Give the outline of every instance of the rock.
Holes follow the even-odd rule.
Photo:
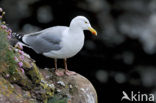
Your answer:
[[[19,86],[14,84],[13,86],[9,81],[8,81],[1,76],[0,77],[0,103],[33,103],[31,102],[35,103],[37,102],[36,100],[32,98],[29,91],[27,91],[21,90],[23,89]]]
[[[7,37],[8,36],[7,29],[8,28],[0,28],[0,52],[0,96],[0,103],[33,103],[38,103],[42,102],[47,103],[48,98],[53,97],[54,95],[54,88],[56,88],[47,82],[41,82],[45,80],[39,71],[39,69],[31,58],[29,58],[24,55],[21,55],[24,53],[17,52],[20,50],[17,50],[9,44]],[[19,61],[23,65],[18,66]],[[25,56],[21,59],[19,58],[22,56]],[[15,86],[15,87],[13,86],[14,84]]]
[[[95,90],[93,86],[88,79],[87,79],[81,75],[77,73],[74,75],[66,76],[68,75],[66,75],[59,77],[55,75],[55,72],[48,70],[43,70],[41,69],[40,71],[44,77],[45,78],[47,76],[51,78],[47,80],[55,85],[56,91],[57,92],[53,98],[49,99],[50,102],[48,103],[55,103],[54,100],[63,100],[67,102],[68,103],[97,103],[97,95]],[[64,72],[64,69],[59,69],[59,70]]]

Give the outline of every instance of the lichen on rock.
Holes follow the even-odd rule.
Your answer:
[[[2,86],[1,84],[0,90],[4,90],[3,85],[5,86],[4,87],[9,85],[10,84],[15,85],[15,84],[20,88],[23,93],[25,91],[30,93],[28,94],[31,94],[30,99],[34,100],[38,102],[47,102],[48,98],[52,97],[54,94],[54,86],[50,86],[49,87],[48,82],[44,83],[42,82],[44,79],[40,73],[38,68],[32,60],[32,59],[25,57],[24,56],[24,60],[20,60],[20,58],[21,54],[18,52],[16,52],[17,50],[9,44],[7,36],[8,36],[8,30],[7,26],[1,24],[0,31],[0,70],[0,76],[4,79],[2,79],[3,81],[2,82],[0,78],[0,83],[3,84]],[[9,91],[10,91],[12,95],[15,95],[19,93],[14,94],[15,88],[12,89],[7,89],[9,93]],[[10,100],[8,96],[7,97],[8,93],[6,91],[5,95],[3,92],[3,98],[6,98],[6,100]],[[8,82],[8,84],[4,85],[4,80]],[[13,96],[15,100],[19,100],[17,98]],[[18,64],[20,61],[21,65]],[[21,98],[24,98],[22,95]],[[18,62],[16,60],[17,58]],[[1,91],[0,94],[2,93]],[[4,27],[6,28],[3,28]],[[26,97],[27,99],[27,96]]]
[[[54,97],[50,98],[49,101],[52,101],[48,103],[95,103],[99,102],[97,100],[97,95],[96,91],[93,86],[90,82],[89,80],[77,73],[74,75],[66,76],[68,75],[66,75],[59,77],[54,74],[56,73],[51,70],[53,69],[47,69],[45,70],[41,69],[40,71],[44,77],[44,78],[48,77],[49,82],[51,82],[55,84],[55,91],[56,91],[54,95]],[[64,69],[60,69],[60,71],[64,71]],[[60,102],[57,101],[60,100]],[[65,102],[62,102],[63,101]]]

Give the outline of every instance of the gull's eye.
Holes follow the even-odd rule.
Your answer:
[[[87,24],[86,20],[85,23],[86,24]]]

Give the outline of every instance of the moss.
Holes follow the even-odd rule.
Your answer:
[[[28,68],[32,68],[32,65],[27,61],[23,61],[23,67]]]
[[[18,79],[22,76],[18,76],[20,75],[17,70],[16,67],[17,69],[17,64],[14,59],[15,55],[13,51],[8,48],[11,48],[8,42],[7,35],[8,35],[5,29],[0,28],[0,58],[1,56],[0,61],[0,70],[1,68],[0,72],[2,75],[6,74],[10,74],[11,78],[10,79],[9,77],[10,81],[14,82],[12,81],[18,81]]]
[[[7,96],[11,95],[13,93],[13,89],[9,83],[10,82],[7,82],[4,78],[0,77],[0,86],[1,90],[0,88],[0,93]]]
[[[5,29],[0,28],[0,72],[4,77],[7,74],[9,74],[10,77],[8,79],[10,82],[17,83],[20,85],[22,85],[24,89],[25,88],[30,89],[32,85],[32,83],[28,80],[26,78],[18,69],[16,61],[14,59],[15,56],[19,54],[14,53],[14,51],[13,51],[11,46],[10,46],[8,41],[7,36],[8,35]]]
[[[35,94],[36,97],[35,98],[45,103],[47,103],[48,99],[54,96],[54,87],[49,85],[52,85],[46,82],[42,82],[44,81],[44,77],[42,75],[39,71],[37,66],[36,65],[31,59],[25,58],[25,60],[23,62],[24,66],[22,67],[25,69],[25,73],[22,73],[19,68],[18,69],[17,63],[14,59],[15,55],[18,59],[19,55],[17,52],[14,52],[14,48],[12,48],[9,44],[7,37],[8,34],[7,33],[5,30],[0,28],[0,77],[1,75],[5,77],[11,83],[18,84],[22,89],[26,90],[31,91],[31,93]],[[4,84],[8,82],[2,81],[0,79],[0,94],[4,94],[5,96],[9,96],[9,94],[14,94],[12,93],[16,92],[14,88],[13,90],[9,85],[11,84],[7,84],[5,85],[9,86],[4,93],[2,90],[5,89]],[[23,96],[19,94],[15,96],[18,98],[20,98]],[[9,74],[9,77],[6,77],[7,74]],[[37,89],[37,90],[35,89],[36,87]],[[13,49],[8,49],[11,48]]]
[[[25,95],[25,93],[20,92],[19,87],[18,90],[16,89],[14,85],[10,84],[10,82],[5,79],[4,78],[0,76],[0,91],[1,97],[3,94],[3,97],[8,98],[8,100],[12,101],[13,103],[17,102],[16,103],[20,101],[26,101],[22,103],[36,103],[34,99],[33,98],[32,100],[30,95]]]
[[[54,88],[50,87],[48,83],[40,83],[41,86],[44,91],[45,89],[45,93],[42,94],[42,97],[46,99],[44,100],[47,101],[47,99],[53,96],[54,96]],[[46,103],[47,103],[47,102],[46,101]]]
[[[35,88],[32,89],[32,91],[34,94],[38,94],[37,93],[41,95],[38,95],[37,99],[40,100],[41,100],[45,103],[47,103],[48,98],[52,97],[54,94],[54,87],[51,87],[50,84],[45,81],[44,78],[41,73],[40,73],[38,68],[35,63],[31,63],[31,67],[32,65],[31,69],[29,68],[30,69],[26,69],[26,73],[28,76],[32,81],[35,85]]]
[[[28,74],[33,83],[38,84],[40,84],[42,78],[43,78],[38,69],[36,65],[37,64],[32,63],[32,68],[28,70],[27,71],[27,76]]]
[[[55,97],[49,98],[47,103],[68,103],[68,99],[66,97],[62,97],[58,95],[53,96]]]
[[[17,69],[16,62],[14,60],[14,55],[13,51],[9,50],[9,44],[7,39],[7,35],[8,35],[6,31],[5,30],[0,28],[0,43],[1,41],[0,46],[0,63],[1,73],[4,72],[9,72],[11,75],[15,70],[16,67]],[[7,69],[4,69],[4,66],[6,68],[10,68],[6,70]]]

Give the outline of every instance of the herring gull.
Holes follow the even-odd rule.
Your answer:
[[[52,58],[54,59],[55,69],[56,75],[60,76],[64,75],[64,73],[60,72],[57,68],[57,59],[64,59],[65,70],[65,74],[69,75],[74,74],[74,72],[68,70],[67,65],[67,58],[73,57],[75,55],[81,50],[84,44],[84,34],[83,30],[87,30],[91,31],[92,34],[97,35],[97,32],[92,27],[89,21],[86,17],[82,16],[78,16],[74,18],[73,18],[69,26],[70,27],[64,26],[56,26],[45,29],[38,32],[36,32],[24,35],[24,36],[18,34],[14,34],[15,37],[26,46],[34,50],[36,53],[41,54],[47,57]]]

